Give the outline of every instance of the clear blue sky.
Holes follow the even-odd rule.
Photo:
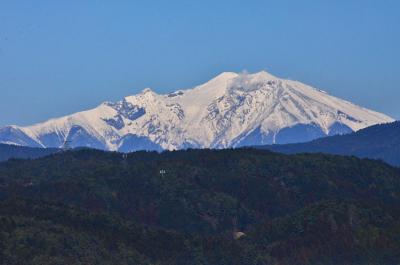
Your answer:
[[[94,107],[104,101],[114,101],[149,87],[160,93],[193,86],[201,83],[224,71],[252,71],[266,70],[278,76],[302,81],[359,104],[388,114],[400,119],[400,0],[324,1],[311,0],[273,1],[116,1],[30,1],[0,0],[0,125],[11,124],[24,125]]]

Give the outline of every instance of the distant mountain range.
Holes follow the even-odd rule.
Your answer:
[[[265,72],[250,74],[242,74],[227,72],[219,75],[205,84],[189,89],[162,95],[156,93],[150,89],[145,89],[139,94],[127,97],[116,103],[106,102],[96,108],[26,127],[10,126],[0,128],[0,143],[34,147],[42,147],[61,148],[67,143],[72,147],[82,146],[107,150],[116,150],[126,152],[140,150],[152,150],[196,148],[221,148],[254,145],[277,144],[304,142],[326,136],[349,133],[376,124],[392,122],[392,118],[329,95],[325,92],[296,81],[282,79]]]
[[[363,158],[381,159],[390,164],[400,166],[400,120],[392,123],[372,126],[354,133],[323,138],[306,143],[279,145],[273,145],[257,147],[263,149],[290,154],[297,153],[318,153],[316,152],[344,155],[352,155]]]

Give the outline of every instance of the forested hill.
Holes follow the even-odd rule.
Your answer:
[[[153,152],[135,152],[125,157],[118,153],[84,150],[59,153],[35,160],[11,160],[0,163],[0,260],[7,265],[22,264],[230,264],[397,264],[400,259],[400,170],[378,161],[339,156],[315,154],[287,155],[252,149],[230,150],[193,150],[157,153]]]
[[[400,121],[396,122],[372,126],[351,134],[322,138],[306,143],[279,145],[272,145],[256,147],[257,148],[290,154],[299,153],[319,153],[317,152],[345,155],[353,155],[363,158],[380,159],[392,165],[400,166]]]
[[[20,146],[14,145],[0,144],[0,161],[4,161],[9,159],[11,158],[28,159],[32,159],[41,157],[58,152],[59,150],[60,149],[52,148],[36,148]]]

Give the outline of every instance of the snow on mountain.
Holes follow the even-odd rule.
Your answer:
[[[302,142],[329,135],[348,133],[376,124],[392,122],[393,118],[358,106],[296,81],[280,79],[264,71],[253,74],[225,72],[219,75],[208,82],[194,88],[161,95],[147,88],[137,95],[129,96],[115,103],[107,102],[93,109],[26,127],[10,126],[0,128],[0,142],[37,147],[62,147],[67,141],[71,147],[84,146],[108,150],[131,151],[143,149],[150,150],[192,148],[220,148],[262,144]]]

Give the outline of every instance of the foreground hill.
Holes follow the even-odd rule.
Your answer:
[[[328,137],[319,139],[306,143],[279,145],[257,147],[257,148],[270,150],[289,154],[300,153],[319,153],[317,152],[345,155],[354,155],[362,158],[381,159],[388,163],[396,166],[400,166],[400,121],[391,123],[372,126],[352,134]]]
[[[400,171],[381,162],[348,157],[325,155],[286,155],[271,153],[267,151],[238,149],[234,150],[194,150],[159,153],[136,152],[123,159],[122,154],[88,150],[59,153],[35,160],[11,160],[0,164],[0,257],[4,264],[232,264],[396,264],[400,258]],[[239,239],[234,239],[238,231],[246,234]]]
[[[0,161],[4,161],[12,158],[23,159],[32,159],[41,157],[49,155],[55,153],[59,151],[59,149],[53,148],[35,148],[20,146],[12,145],[0,144]]]
[[[27,127],[11,126],[0,128],[0,142],[35,147],[62,147],[66,141],[73,147],[85,147],[126,152],[140,150],[171,150],[191,148],[221,148],[268,144],[279,144],[309,141],[321,137],[352,132],[379,123],[392,122],[393,119],[383,114],[369,110],[330,95],[325,92],[296,81],[282,79],[265,72],[250,74],[240,74],[229,72],[220,75],[205,83],[194,88],[161,95],[148,88],[136,95],[128,96],[117,102],[106,102],[93,109],[50,120]]]
[[[235,150],[193,150],[158,153],[154,152],[136,152],[124,157],[120,154],[89,150],[59,153],[35,160],[11,160],[0,164],[0,259],[5,264],[231,264],[397,264],[400,257],[400,170],[378,161],[320,154],[284,155],[260,150],[239,149]]]

